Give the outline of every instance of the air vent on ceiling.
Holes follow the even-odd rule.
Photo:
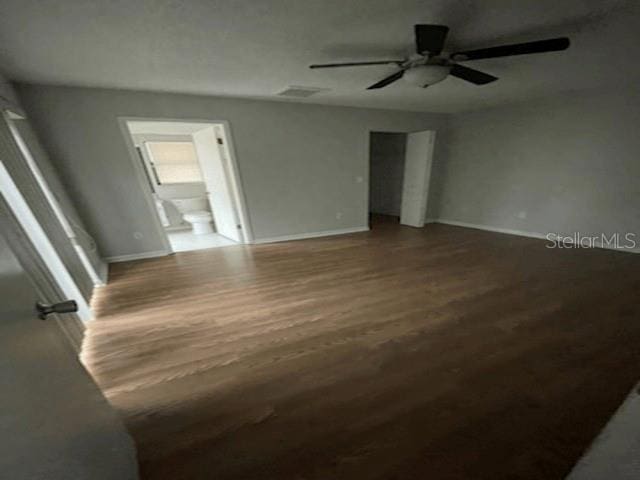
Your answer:
[[[320,92],[330,90],[326,88],[309,87],[295,86],[290,86],[276,95],[281,96],[301,98],[305,98],[313,95]]]

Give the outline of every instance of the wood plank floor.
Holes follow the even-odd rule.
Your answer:
[[[98,291],[94,303],[98,318],[89,327],[82,358],[113,405],[121,411],[138,445],[142,479],[289,479],[293,480],[332,479],[521,479],[550,480],[563,478],[638,379],[640,360],[640,255],[599,250],[550,250],[544,241],[442,225],[413,229],[384,220],[368,233],[258,246],[233,246],[111,266],[111,283]]]

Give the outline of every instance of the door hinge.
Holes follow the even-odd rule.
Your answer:
[[[224,144],[223,139],[219,138],[217,138],[217,143],[221,145],[223,145]]]
[[[242,229],[242,226],[239,224],[235,225],[237,226],[237,229]]]

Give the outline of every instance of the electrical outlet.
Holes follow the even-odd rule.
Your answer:
[[[356,176],[355,179],[356,183],[363,183],[363,179],[364,180],[362,176]]]
[[[140,232],[134,232],[133,235],[134,238],[138,240],[142,239],[143,238],[143,234]]]
[[[517,215],[518,218],[522,219],[526,219],[527,217],[527,212],[525,211],[520,211]]]
[[[336,219],[340,220],[342,218],[343,214],[342,212],[336,212]]]

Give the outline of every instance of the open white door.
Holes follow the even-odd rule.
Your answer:
[[[207,189],[207,193],[214,219],[217,233],[230,239],[239,242],[243,242],[236,207],[234,203],[229,178],[229,166],[224,164],[226,160],[221,154],[214,127],[210,126],[193,134],[194,143]]]
[[[36,301],[51,301],[38,291],[8,245],[4,236],[0,235],[0,354],[0,377],[3,383],[0,398],[0,474],[5,479],[37,479],[58,480],[81,479],[104,480],[133,480],[138,478],[134,445],[123,424],[80,363],[57,324],[55,316],[43,321],[37,318],[34,306]],[[5,219],[8,213],[0,204],[0,216]],[[3,219],[1,227],[7,227]]]
[[[404,173],[400,224],[418,227],[424,227],[427,205],[429,184],[435,140],[435,131],[422,131],[424,132],[408,133],[405,157],[405,169]]]

